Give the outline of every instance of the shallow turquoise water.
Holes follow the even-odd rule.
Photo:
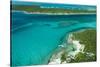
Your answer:
[[[11,64],[14,65],[18,66],[27,65],[32,65],[43,64],[47,64],[49,59],[50,55],[52,55],[52,53],[58,46],[62,41],[63,43],[63,40],[64,36],[69,34],[71,32],[82,29],[92,28],[96,28],[96,16],[95,14],[91,15],[58,15],[60,16],[54,15],[43,15],[29,14],[25,14],[21,12],[13,12],[12,17],[12,31],[11,29],[12,35],[12,40],[11,45],[12,43],[12,48],[11,53],[12,51]]]

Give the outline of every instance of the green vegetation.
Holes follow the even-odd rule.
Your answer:
[[[87,56],[89,55],[79,52],[81,53],[78,53],[75,57],[75,59],[71,59],[70,63],[83,62],[89,62],[96,61],[96,55],[92,56]]]
[[[71,9],[67,9],[59,8],[42,8],[39,6],[25,5],[12,5],[12,10],[17,10],[30,12],[34,12],[47,13],[96,13],[96,10],[79,10],[77,9],[78,10],[73,9],[75,10]]]
[[[71,58],[69,55],[68,57],[68,53],[65,52],[66,50],[61,54],[61,59],[60,57],[61,61],[61,65],[63,62],[70,63],[83,62],[87,62],[96,61],[96,30],[94,29],[89,29],[85,30],[77,32],[72,33],[73,35],[73,40],[77,40],[81,42],[79,43],[85,46],[83,52],[78,52],[80,53],[76,54],[74,58]],[[70,60],[67,59],[70,58]],[[73,43],[73,45],[74,45],[74,44]]]
[[[96,30],[95,29],[91,30],[93,29],[89,30],[86,30],[81,32],[77,32],[73,33],[74,37],[75,40],[79,40],[81,44],[84,44],[85,46],[85,50],[83,51],[87,52],[91,52],[96,53]]]
[[[61,58],[61,63],[65,61],[66,61],[67,55],[65,51],[62,53],[60,60]]]
[[[73,39],[81,41],[80,42],[80,43],[85,45],[84,52],[85,53],[81,53],[81,52],[76,55],[75,57],[76,58],[71,61],[72,62],[83,62],[96,61],[96,30],[94,29],[90,29],[92,30],[85,30],[81,32],[76,32],[72,34],[74,35]]]

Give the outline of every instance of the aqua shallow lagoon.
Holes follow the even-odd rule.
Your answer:
[[[33,14],[26,14],[22,12],[13,12],[12,15],[12,31],[11,29],[12,35],[12,44],[11,42],[12,46],[12,55],[11,62],[12,60],[12,65],[16,66],[33,65],[48,64],[48,60],[49,62],[50,57],[54,52],[57,48],[60,43],[62,43],[64,38],[65,38],[66,35],[69,35],[69,33],[77,30],[91,28],[96,28],[96,16],[95,14],[89,15],[41,15],[37,14],[39,15]]]

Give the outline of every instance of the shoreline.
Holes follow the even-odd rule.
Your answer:
[[[59,49],[62,49],[58,52],[53,54],[51,58],[50,57],[50,62],[48,64],[52,65],[53,64],[62,64],[69,63],[72,57],[74,60],[75,56],[76,55],[80,52],[83,52],[85,46],[84,45],[79,43],[81,41],[77,40],[73,40],[73,38],[72,40],[73,34],[69,34],[68,41],[67,39],[68,44],[66,44],[67,46],[68,47],[64,49],[64,48],[63,44],[62,46],[57,45],[59,46]],[[63,53],[67,54],[66,53],[67,50],[65,50],[69,47],[71,46],[71,49],[73,46],[75,50],[76,49],[75,51],[70,50],[69,52],[68,50],[67,56],[68,56],[70,57],[66,58],[66,60],[62,62],[61,58]],[[65,44],[65,43],[64,42],[64,44]],[[66,63],[66,61],[67,61],[67,62]]]
[[[10,12],[22,12],[26,14],[35,14],[40,15],[38,14],[43,15],[88,15],[97,14],[95,13],[47,13],[35,12],[30,12],[17,10],[13,10]]]
[[[62,43],[59,47],[59,48],[63,48],[58,52],[53,54],[51,58],[50,57],[50,62],[48,64],[52,65],[53,64],[60,64],[71,63],[78,62],[76,61],[71,61],[74,60],[78,60],[76,58],[80,57],[81,55],[83,59],[84,56],[85,58],[89,57],[93,57],[96,55],[94,54],[96,53],[85,51],[86,47],[87,49],[86,44],[82,43],[79,42],[82,41],[74,38],[72,37],[76,36],[72,33],[70,33],[68,39],[68,41],[66,38],[67,44],[65,43],[63,43],[67,45],[67,48],[64,47]],[[79,32],[78,30],[79,34],[80,33],[85,31],[83,30]],[[81,61],[84,62],[84,61],[85,60]],[[87,28],[86,30],[88,30]],[[91,29],[90,28],[90,30],[91,30]],[[62,46],[61,47],[61,45],[62,45]],[[64,50],[64,48],[65,48],[65,49]],[[87,62],[88,62],[88,61],[87,60]]]

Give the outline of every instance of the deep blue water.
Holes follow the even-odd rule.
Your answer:
[[[92,28],[96,28],[96,16],[95,14],[89,15],[48,15],[26,14],[22,12],[13,12],[12,15],[12,22],[11,26],[12,26],[11,30],[12,38],[11,36],[12,40],[12,65],[22,66],[23,65],[32,65],[43,64],[47,64],[49,59],[50,55],[52,55],[52,53],[60,44],[63,40],[62,40],[65,35],[69,35],[70,32],[76,31],[82,29]]]

